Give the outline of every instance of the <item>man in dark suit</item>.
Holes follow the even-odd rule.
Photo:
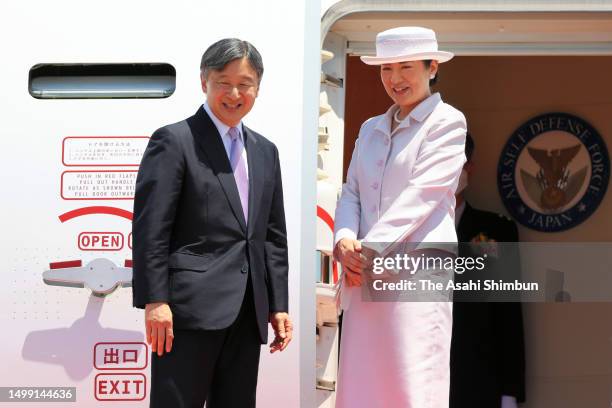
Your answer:
[[[453,329],[451,347],[451,379],[450,408],[505,408],[516,407],[517,402],[523,402],[525,398],[523,321],[520,303],[500,302],[472,302],[460,298],[453,306]],[[467,161],[462,172],[456,195],[456,219],[458,239],[459,243],[482,242],[518,242],[518,234],[516,224],[504,216],[473,208],[465,201],[464,192],[469,176],[473,169],[472,157],[475,143],[468,133],[466,140],[466,153]],[[504,265],[503,269],[517,271],[521,268],[517,252],[514,256],[504,257],[502,262],[511,262],[512,265]],[[468,256],[469,246],[460,244],[460,256]],[[457,281],[470,278],[467,274],[455,276]]]
[[[152,349],[151,407],[175,408],[192,407],[225,408],[255,407],[257,376],[261,344],[267,342],[267,322],[272,323],[276,339],[270,344],[271,352],[284,350],[292,337],[292,325],[288,315],[288,256],[279,155],[274,144],[242,124],[242,119],[254,105],[263,72],[262,57],[251,43],[235,39],[224,39],[210,46],[201,59],[201,80],[206,102],[188,119],[158,129],[152,136],[141,163],[136,185],[133,228],[133,302],[136,307],[145,308],[146,334]]]

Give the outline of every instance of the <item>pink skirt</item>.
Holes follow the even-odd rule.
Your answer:
[[[449,400],[450,371],[449,367],[452,324],[452,302],[364,302],[361,298],[360,288],[343,287],[343,295],[350,297],[350,307],[344,312],[340,351],[340,361],[337,385],[336,408],[448,408]]]

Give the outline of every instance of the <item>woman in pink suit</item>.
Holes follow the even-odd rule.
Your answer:
[[[395,302],[368,302],[361,297],[362,273],[367,263],[365,247],[375,246],[379,254],[387,252],[384,243],[457,243],[454,223],[455,191],[465,159],[464,150],[466,123],[463,113],[442,101],[438,93],[431,94],[430,84],[435,81],[439,64],[452,59],[453,53],[439,51],[434,31],[421,27],[401,27],[381,32],[376,37],[376,57],[362,57],[363,63],[381,66],[380,75],[384,88],[394,103],[386,113],[367,120],[361,127],[335,215],[334,256],[341,262],[343,271],[342,306],[344,310],[336,408],[448,408],[449,360],[452,323],[452,303],[447,301]]]

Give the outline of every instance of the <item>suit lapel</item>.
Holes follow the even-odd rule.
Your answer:
[[[254,221],[258,215],[260,201],[263,189],[265,163],[265,159],[257,140],[252,131],[243,125],[243,130],[247,155],[249,178],[249,212],[249,219],[253,221],[248,223],[248,227],[249,235],[252,231],[255,223]]]
[[[213,171],[217,177],[224,191],[231,208],[240,225],[242,230],[246,232],[246,224],[242,210],[239,194],[231,166],[220,135],[215,125],[201,106],[193,117],[187,119],[197,142],[209,160]],[[249,163],[249,173],[251,170],[250,157],[246,157]]]

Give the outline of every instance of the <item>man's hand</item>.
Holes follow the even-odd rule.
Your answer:
[[[275,338],[270,345],[270,353],[273,353],[277,351],[283,351],[288,345],[292,338],[293,326],[288,314],[284,312],[274,312],[269,314],[269,320],[274,330]]]
[[[348,238],[342,238],[336,245],[333,253],[335,259],[341,263],[343,269],[346,282],[348,286],[361,286],[361,274],[367,265],[367,260],[362,251],[361,241]]]
[[[171,352],[174,337],[173,330],[173,321],[171,309],[166,302],[155,303],[147,304],[145,310],[145,319],[147,342],[151,346],[152,352],[156,352],[160,357],[166,352]]]

